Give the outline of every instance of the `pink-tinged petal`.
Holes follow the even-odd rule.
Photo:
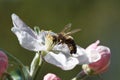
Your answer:
[[[95,50],[92,50],[88,52],[88,50],[87,52],[86,50],[88,58],[89,59],[89,63],[92,63],[97,61],[101,59],[101,55]]]
[[[61,80],[59,77],[52,73],[49,73],[45,75],[43,80]]]
[[[90,46],[85,50],[91,54],[93,54],[95,51],[95,53],[99,53],[100,57],[99,59],[92,63],[83,65],[83,70],[87,73],[89,74],[92,70],[93,73],[91,74],[100,74],[106,71],[108,68],[110,64],[111,53],[109,48],[105,46],[98,45],[99,43],[99,41],[96,41],[96,42],[90,45]],[[94,61],[94,58],[93,59]]]
[[[0,78],[5,71],[6,71],[8,64],[8,58],[6,54],[2,51],[0,51]]]
[[[96,74],[105,72],[105,69],[106,71],[110,64],[110,59],[111,55],[110,50],[108,47],[102,46],[98,46],[97,50],[101,55],[101,59],[96,62],[89,64],[89,67],[96,72],[94,73]]]
[[[93,49],[96,49],[98,45],[100,42],[98,39],[95,43],[93,43],[86,48],[86,51]]]

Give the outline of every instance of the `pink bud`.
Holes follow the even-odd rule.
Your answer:
[[[62,80],[54,74],[53,73],[49,73],[45,75],[43,80]]]
[[[0,78],[5,71],[6,71],[8,64],[8,58],[6,54],[2,51],[0,51]]]
[[[109,48],[104,46],[101,46],[97,45],[101,42],[100,41],[96,41],[96,42],[87,47],[86,50],[93,50],[100,54],[101,57],[100,58],[98,61],[88,64],[87,66],[83,65],[83,69],[87,74],[89,71],[89,74],[92,70],[93,73],[91,74],[99,74],[105,72],[108,68],[110,64],[110,59],[111,53]],[[89,69],[88,70],[88,68],[89,68]],[[86,70],[87,70],[87,71],[86,72]]]

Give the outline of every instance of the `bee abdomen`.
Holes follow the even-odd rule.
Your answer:
[[[77,52],[76,45],[73,39],[69,38],[70,39],[66,39],[65,43],[67,44],[69,49],[70,49],[70,54],[75,54]]]

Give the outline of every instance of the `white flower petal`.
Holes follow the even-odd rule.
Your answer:
[[[84,49],[79,46],[77,46],[77,53],[76,54],[72,54],[72,56],[78,59],[80,66],[82,64],[86,64],[90,63],[88,55],[88,53],[86,53],[85,49]]]
[[[74,68],[79,62],[78,59],[77,59],[73,57],[71,57],[67,58],[64,54],[60,52],[59,54],[56,54],[52,52],[49,52],[44,58],[47,62],[52,64],[58,67],[59,67],[64,70],[70,70]]]
[[[64,53],[65,53],[65,54],[70,56],[70,51],[67,45],[65,44],[56,44],[53,49],[54,50],[60,51]]]
[[[36,51],[43,50],[44,48],[44,46],[38,42],[38,40],[33,37],[28,33],[24,31],[20,30],[19,29],[14,27],[12,30],[17,37],[21,46],[29,50]]]
[[[14,27],[18,28],[18,29],[26,32],[30,35],[35,38],[37,38],[37,37],[34,31],[21,20],[16,14],[12,14],[11,17],[12,17],[12,21],[14,26],[11,30],[12,30],[12,32]]]
[[[48,31],[43,31],[38,34],[35,32],[21,20],[16,14],[12,14],[11,18],[12,16],[12,20],[14,27],[11,28],[13,29],[11,29],[13,33],[17,36],[18,39],[20,44],[21,44],[21,46],[29,50],[36,51],[45,50],[46,49],[45,46],[45,38],[47,33],[48,35],[48,33],[53,35],[54,34],[55,36],[55,33]]]
[[[55,53],[51,52],[48,53],[44,58],[47,62],[61,68],[61,69],[65,70],[69,70],[73,69],[76,65],[88,64],[94,62],[99,59],[100,59],[100,55],[97,53],[92,53],[94,52],[90,53],[86,52],[86,50],[78,46],[77,47],[77,53],[76,54],[72,54],[72,57],[71,55],[67,55],[70,54],[69,51],[66,56],[66,54],[62,53],[66,50],[61,51],[60,50],[58,55],[55,51]],[[65,48],[59,47],[55,49],[61,49],[59,50],[65,49],[67,48]]]

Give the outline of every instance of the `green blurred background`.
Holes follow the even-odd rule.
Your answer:
[[[0,48],[4,49],[15,56],[19,59],[26,65],[30,65],[30,63],[34,55],[34,52],[31,52],[25,49],[20,46],[16,37],[11,31],[12,24],[11,17],[11,13],[15,13],[20,16],[21,19],[28,25],[32,28],[35,26],[40,26],[41,29],[50,30],[54,31],[55,32],[60,32],[64,27],[67,23],[72,23],[72,29],[80,28],[82,31],[73,35],[75,39],[76,43],[85,48],[90,44],[95,41],[99,39],[103,45],[109,46],[111,49],[112,54],[111,63],[110,67],[108,71],[102,75],[103,80],[120,80],[120,57],[119,48],[120,48],[119,44],[120,38],[120,10],[120,1],[118,0],[0,0]],[[42,66],[42,70],[39,73],[38,80],[42,80],[43,75],[44,75],[49,72],[55,73],[59,76],[64,80],[68,80],[77,74],[80,70],[80,66],[77,66],[74,70],[70,71],[62,71],[61,69],[57,68],[52,65],[46,63]],[[99,80],[99,78],[95,77],[91,78],[87,80]]]

